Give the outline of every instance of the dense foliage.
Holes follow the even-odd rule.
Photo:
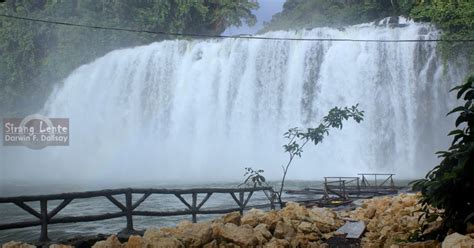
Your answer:
[[[283,7],[283,11],[272,17],[271,22],[266,25],[265,30],[272,30],[298,28],[309,28],[325,26],[342,26],[366,22],[393,15],[398,12],[400,7],[398,5],[392,5],[392,1],[388,0],[317,0],[310,1],[301,0],[287,0]]]
[[[159,40],[174,37],[130,32],[123,32],[48,24],[0,17],[0,53],[2,57],[0,64],[0,114],[21,115],[38,110],[51,90],[52,86],[70,73],[73,69],[117,48],[146,44]],[[0,13],[17,16],[90,25],[155,31],[209,34],[220,34],[230,25],[240,26],[244,20],[249,25],[255,24],[256,18],[250,11],[258,6],[254,1],[246,0],[184,0],[131,1],[127,0],[106,1],[86,0],[8,0],[0,5]]]
[[[474,114],[474,76],[471,76],[466,83],[453,89],[457,91],[457,98],[465,101],[464,105],[458,107],[452,110],[449,114],[459,113],[455,123],[457,128],[448,134],[454,138],[452,144],[448,151],[442,151],[438,153],[442,159],[441,163],[426,175],[426,178],[414,182],[414,188],[422,190],[422,198],[421,202],[424,206],[425,215],[432,215],[428,220],[435,220],[438,216],[431,213],[428,206],[442,209],[441,216],[443,220],[443,230],[452,229],[461,233],[465,232],[467,222],[474,222]]]
[[[336,107],[330,110],[328,114],[322,118],[322,121],[315,127],[304,130],[297,127],[289,129],[283,136],[288,139],[288,143],[283,146],[284,150],[288,155],[288,160],[286,165],[282,165],[283,173],[282,180],[280,186],[279,192],[276,193],[281,207],[283,207],[282,195],[284,188],[286,176],[289,168],[295,157],[301,157],[304,148],[306,144],[311,143],[318,145],[323,141],[325,136],[329,135],[329,129],[342,129],[344,120],[345,121],[352,119],[358,123],[362,121],[364,116],[364,111],[360,111],[357,104],[349,108],[347,107],[342,108]]]
[[[401,15],[419,21],[431,22],[435,24],[444,31],[442,39],[474,39],[474,1],[470,0],[314,0],[310,1],[302,0],[287,0],[283,7],[283,11],[272,18],[271,22],[266,25],[263,31],[297,28],[309,28],[325,26],[331,26],[335,27],[372,21],[389,16],[396,16]],[[470,62],[470,69],[474,68],[474,51],[472,42],[468,43],[447,43],[442,43],[443,53],[446,58],[456,58],[460,55],[467,56]]]

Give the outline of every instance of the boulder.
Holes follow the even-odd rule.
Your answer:
[[[233,212],[228,214],[227,214],[222,217],[223,222],[224,224],[228,223],[232,223],[238,226],[241,224],[241,216],[239,212]]]
[[[218,240],[222,240],[234,243],[242,247],[253,247],[258,244],[258,240],[254,233],[254,229],[249,225],[244,225],[238,226],[232,223],[223,224],[219,223],[214,225],[213,226],[213,234],[214,238]]]
[[[158,229],[152,228],[154,229],[148,229],[145,233],[143,237],[144,241],[148,243],[150,248],[155,248],[180,247],[184,247],[184,244],[179,240],[168,233],[164,232],[160,229]]]
[[[314,225],[311,223],[304,221],[298,225],[297,230],[301,232],[306,233],[319,232],[319,230],[316,225]]]
[[[305,207],[293,202],[288,202],[285,207],[281,210],[279,211],[279,215],[284,219],[289,222],[292,220],[309,220],[309,216],[308,209]]]
[[[272,238],[272,234],[271,233],[268,229],[268,226],[265,224],[260,224],[255,227],[254,228],[255,235],[257,238],[259,242],[259,244],[263,244],[265,243]]]
[[[337,215],[333,210],[326,208],[319,208],[315,207],[308,211],[309,216],[311,221],[314,222],[318,223],[318,227],[321,226],[330,227],[330,229],[336,229],[343,224],[343,221],[339,219]]]
[[[288,248],[290,247],[290,243],[286,240],[285,239],[281,239],[273,238],[267,243],[266,243],[264,247],[267,248]]]
[[[369,207],[365,213],[364,212],[364,217],[367,219],[371,219],[375,216],[376,212],[376,208],[372,207],[370,207],[370,209]]]
[[[296,231],[295,230],[290,223],[289,223],[285,221],[279,221],[276,225],[273,235],[276,238],[281,239],[285,239],[290,240],[296,235]]]
[[[143,236],[143,240],[144,239],[148,241],[154,241],[160,238],[171,236],[163,232],[159,229],[153,228],[151,228],[146,230]]]
[[[123,244],[123,248],[145,248],[148,246],[148,242],[143,238],[141,236],[135,235],[133,235],[129,237],[128,242],[127,242]]]
[[[281,218],[277,211],[273,210],[264,215],[261,220],[261,223],[263,223],[267,225],[270,232],[274,232],[275,228],[277,223],[282,220],[282,216]]]
[[[91,247],[93,248],[121,248],[122,246],[121,242],[118,239],[116,235],[111,235],[111,236],[106,239],[107,240],[100,241],[96,243]]]
[[[253,226],[251,227],[256,227],[259,223],[263,222],[263,218],[265,214],[265,212],[261,210],[257,209],[252,209],[247,212],[241,217],[241,224],[247,224]]]
[[[469,236],[462,235],[458,233],[454,233],[449,235],[448,235],[442,243],[442,248],[474,248],[474,239]]]
[[[201,223],[192,223],[188,225],[178,227],[179,232],[174,236],[183,242],[186,247],[201,247],[205,244],[211,242],[213,233],[210,222],[203,222]]]
[[[163,238],[159,238],[154,242],[148,244],[148,248],[183,248],[185,247],[182,242],[181,243],[178,239],[170,237],[161,237]]]

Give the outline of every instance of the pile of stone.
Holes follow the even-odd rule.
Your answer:
[[[186,221],[179,223],[176,227],[170,228],[150,229],[146,231],[143,237],[137,236],[131,236],[127,243],[121,244],[115,235],[106,240],[95,243],[94,248],[106,248],[122,247],[126,248],[139,247],[204,247],[208,248],[215,247],[327,247],[323,240],[332,236],[335,230],[343,224],[334,211],[327,209],[309,209],[294,203],[289,203],[285,208],[279,211],[273,211],[265,212],[261,210],[253,209],[241,216],[238,212],[231,213],[209,222],[193,223]]]
[[[247,212],[242,216],[237,212],[231,213],[217,219],[208,222],[192,223],[188,221],[181,222],[175,227],[168,227],[147,230],[143,236],[131,236],[126,243],[121,243],[115,235],[110,236],[106,240],[97,242],[93,248],[122,248],[199,247],[211,248],[226,247],[328,247],[331,241],[344,240],[344,234],[336,231],[346,223],[354,221],[362,221],[366,229],[361,238],[361,247],[414,248],[429,248],[434,247],[451,248],[474,248],[474,234],[462,235],[457,233],[449,234],[442,243],[431,241],[412,243],[406,242],[411,234],[420,229],[418,219],[420,215],[418,201],[420,195],[412,194],[403,194],[396,196],[378,197],[364,201],[360,207],[350,211],[335,211],[325,208],[315,208],[309,209],[294,203],[288,203],[284,209],[277,211],[265,211],[254,209]],[[31,246],[21,243],[11,242],[1,246],[5,248],[30,248]],[[66,246],[57,246],[54,248],[69,248]],[[437,227],[435,222],[433,228]]]
[[[363,247],[389,247],[393,244],[398,243],[402,240],[407,240],[412,233],[419,229],[419,217],[421,213],[416,211],[421,208],[418,204],[419,195],[414,194],[402,194],[395,196],[389,196],[381,197],[365,200],[360,207],[352,211],[339,213],[339,217],[347,219],[361,220],[365,222],[367,228],[362,240]]]

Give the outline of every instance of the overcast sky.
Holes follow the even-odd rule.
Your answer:
[[[247,34],[254,34],[258,31],[263,27],[263,23],[270,21],[272,16],[277,13],[281,11],[285,0],[258,0],[259,4],[259,9],[253,11],[257,18],[257,22],[255,26],[249,27],[245,24],[240,27],[230,27],[222,34],[226,35]]]

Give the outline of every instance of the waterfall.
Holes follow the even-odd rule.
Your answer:
[[[167,181],[186,180],[206,181],[241,180],[245,166],[264,170],[267,177],[275,179],[281,176],[281,166],[288,159],[282,147],[285,141],[282,134],[291,127],[309,127],[316,125],[333,106],[350,106],[358,103],[365,112],[365,120],[360,124],[346,121],[342,130],[333,130],[321,145],[307,145],[300,159],[295,160],[288,174],[290,179],[320,179],[324,176],[352,176],[359,172],[389,172],[405,178],[423,175],[439,161],[433,153],[448,146],[449,140],[446,135],[453,125],[445,115],[457,102],[448,90],[463,79],[464,69],[451,66],[445,66],[433,42],[411,43],[389,43],[226,39],[208,39],[203,40],[170,40],[139,47],[117,50],[75,70],[51,95],[42,112],[49,117],[70,118],[70,147],[51,147],[37,151],[8,152],[17,165],[5,171],[13,176],[22,177],[27,173],[45,173],[50,180],[66,178],[102,181],[126,180],[137,181],[144,180]],[[383,22],[357,25],[342,29],[316,28],[311,30],[279,31],[262,34],[266,37],[309,38],[392,39],[439,39],[440,32],[431,25],[416,23],[401,19],[401,25],[392,28]]]

